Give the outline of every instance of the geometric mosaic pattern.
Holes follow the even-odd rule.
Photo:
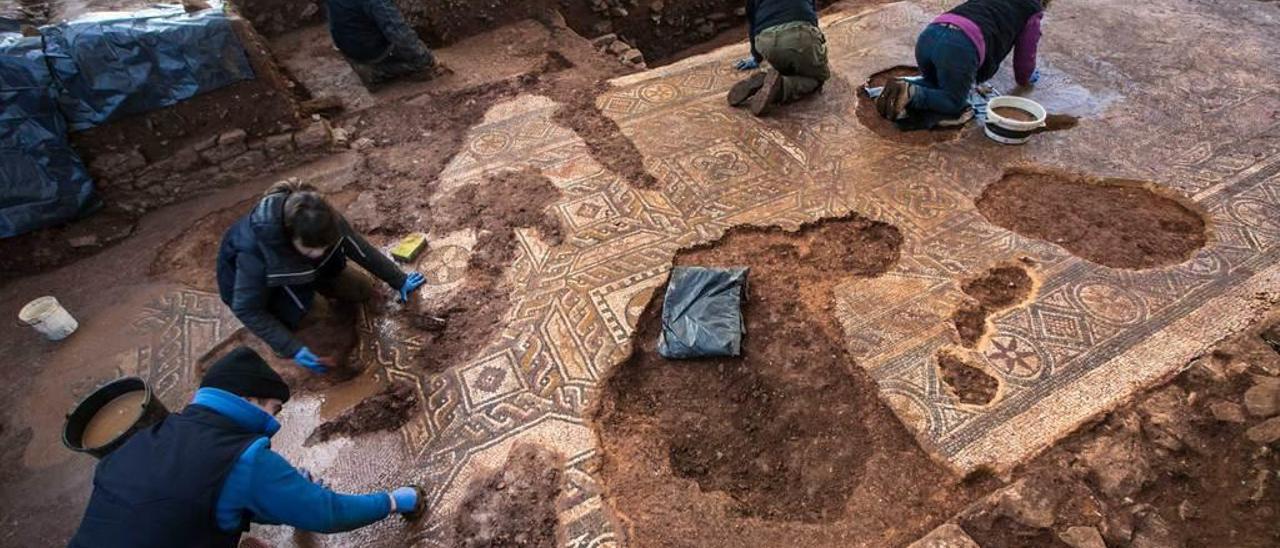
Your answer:
[[[595,443],[588,415],[598,396],[601,380],[626,357],[639,312],[665,278],[677,249],[716,239],[731,227],[746,224],[788,226],[853,212],[896,225],[905,237],[901,261],[882,278],[847,281],[837,287],[836,306],[852,356],[875,377],[883,397],[928,451],[957,471],[1014,465],[1144,387],[1176,372],[1177,367],[1253,319],[1255,296],[1280,292],[1280,120],[1271,115],[1226,122],[1221,113],[1280,111],[1280,74],[1261,62],[1280,58],[1280,30],[1205,20],[1203,27],[1175,29],[1180,41],[1200,43],[1195,50],[1143,47],[1116,54],[1117,40],[1152,40],[1179,25],[1173,15],[1133,19],[1112,2],[1086,0],[1059,7],[1072,18],[1048,16],[1041,63],[1047,79],[1035,93],[1052,108],[1086,116],[1078,129],[1039,136],[1024,147],[1000,147],[971,132],[955,142],[917,148],[881,140],[856,123],[853,87],[866,75],[910,60],[915,32],[945,5],[939,2],[900,3],[825,23],[835,77],[821,95],[765,120],[725,107],[722,95],[740,75],[726,63],[735,50],[622,79],[597,102],[642,152],[660,190],[639,190],[593,161],[576,134],[551,122],[555,106],[543,98],[521,97],[471,132],[467,144],[444,173],[444,187],[483,183],[494,170],[535,167],[563,191],[554,209],[566,230],[565,244],[548,248],[531,232],[520,233],[521,251],[508,274],[514,302],[498,339],[478,342],[476,359],[429,376],[407,361],[422,342],[396,337],[365,317],[362,352],[389,375],[413,381],[420,393],[423,411],[399,432],[400,454],[395,470],[368,471],[372,478],[408,474],[430,488],[433,505],[447,515],[473,473],[501,462],[514,440],[535,439],[562,450],[572,463],[561,515],[570,547],[608,546],[624,540],[593,475]],[[1092,174],[1149,180],[1191,198],[1210,219],[1210,243],[1186,263],[1142,271],[1114,270],[1083,261],[1046,242],[1030,240],[986,223],[972,200],[1008,167],[1031,164],[1067,168],[1091,166]],[[960,297],[958,282],[997,263],[1025,257],[1034,261],[1041,286],[1033,302],[994,317],[994,333],[976,354],[1003,384],[999,398],[985,407],[961,404],[942,389],[931,356],[953,340],[947,319]],[[158,330],[204,330],[211,342],[228,333],[215,297],[183,290],[160,305],[148,321]],[[190,381],[190,335],[179,334],[148,350],[156,354],[152,375],[168,387]],[[461,246],[425,255],[419,269],[454,273],[468,251]],[[327,539],[330,544],[394,545],[388,525]],[[423,546],[445,545],[449,521],[436,520],[416,537]],[[1235,72],[1218,75],[1225,54]]]

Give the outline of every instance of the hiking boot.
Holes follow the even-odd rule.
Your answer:
[[[887,83],[881,94],[876,100],[877,111],[885,118],[891,120],[897,120],[904,117],[913,92],[911,84],[898,78]]]
[[[936,127],[943,128],[950,128],[963,126],[969,122],[974,116],[974,111],[972,107],[967,107],[960,114],[954,117],[945,119],[938,121]]]
[[[763,85],[766,76],[766,72],[757,72],[733,85],[728,94],[727,99],[730,106],[739,107],[748,101]]]
[[[778,102],[781,96],[783,83],[781,74],[775,70],[769,70],[766,75],[760,89],[751,97],[749,107],[752,113],[757,116],[762,116],[767,113],[770,107]]]

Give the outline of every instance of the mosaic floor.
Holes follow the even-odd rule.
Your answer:
[[[362,351],[389,375],[415,382],[426,405],[402,431],[301,450],[301,441],[315,421],[314,399],[292,405],[276,447],[315,472],[343,470],[337,487],[381,487],[412,478],[429,487],[439,515],[448,515],[472,475],[502,462],[515,440],[533,440],[558,449],[571,464],[561,518],[568,547],[619,545],[623,538],[592,474],[595,442],[588,416],[602,378],[626,356],[639,312],[666,276],[677,249],[714,240],[731,227],[744,224],[792,226],[853,211],[897,226],[906,238],[901,260],[887,276],[848,282],[838,288],[837,307],[851,351],[880,384],[881,394],[931,454],[960,473],[980,467],[1007,468],[1031,456],[1086,420],[1173,372],[1214,342],[1241,328],[1256,313],[1255,296],[1280,290],[1280,71],[1280,26],[1233,18],[1250,12],[1200,1],[1162,1],[1139,9],[1103,0],[1080,0],[1047,17],[1041,57],[1045,80],[1032,96],[1055,110],[1084,117],[1077,129],[1041,135],[1024,147],[1000,147],[971,129],[955,142],[916,148],[879,139],[855,121],[853,87],[872,72],[910,61],[914,35],[944,4],[937,2],[905,2],[853,17],[836,15],[825,21],[835,77],[821,96],[762,120],[724,106],[723,94],[739,75],[726,62],[743,52],[726,50],[618,81],[598,103],[637,145],[661,189],[641,191],[595,162],[578,136],[550,121],[555,105],[541,97],[524,97],[493,109],[444,173],[445,187],[482,183],[490,171],[535,166],[563,191],[556,208],[568,236],[562,245],[548,248],[532,232],[521,234],[522,251],[508,274],[515,287],[509,321],[498,340],[480,341],[481,357],[436,375],[425,375],[401,358],[417,344],[368,319]],[[1049,243],[1024,238],[987,223],[972,203],[981,190],[1015,165],[1035,165],[1149,181],[1184,194],[1207,212],[1211,226],[1210,243],[1185,264],[1142,271],[1113,270],[1080,260]],[[972,355],[1000,378],[1002,389],[992,405],[962,405],[941,388],[932,355],[953,341],[948,318],[961,298],[958,282],[1002,261],[1033,258],[1041,286],[1033,302],[994,317],[994,335]],[[213,295],[179,290],[161,299],[135,326],[155,333],[154,343],[129,354],[130,367],[147,373],[175,399],[197,355],[236,327]],[[474,234],[439,235],[418,266],[433,275],[428,298],[442,298],[459,285]],[[331,545],[400,545],[400,523],[389,521],[370,529],[320,540]],[[445,546],[450,522],[438,519],[416,535],[422,546]],[[284,540],[291,533],[270,527],[259,534]],[[1193,52],[1172,43],[1197,43]]]

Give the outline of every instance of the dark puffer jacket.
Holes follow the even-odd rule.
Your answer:
[[[396,290],[402,288],[407,276],[394,262],[352,229],[344,219],[341,223],[342,240],[319,262],[308,258],[296,250],[285,231],[283,219],[284,203],[292,191],[289,187],[276,187],[261,200],[250,214],[240,219],[227,230],[221,243],[217,264],[217,278],[221,299],[244,325],[282,357],[291,357],[303,346],[292,333],[311,307],[317,287],[333,281],[344,269],[348,257]]]

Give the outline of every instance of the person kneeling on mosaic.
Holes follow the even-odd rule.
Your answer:
[[[921,74],[918,80],[897,79],[887,83],[875,102],[878,112],[887,119],[899,122],[914,115],[926,121],[907,125],[921,129],[962,125],[974,116],[968,98],[975,84],[985,82],[994,76],[1007,56],[1014,51],[1014,72],[1019,86],[1031,86],[1039,80],[1036,64],[1042,17],[1051,0],[970,0],[934,19],[918,37],[915,50],[916,61]]]
[[[328,19],[331,37],[335,45],[348,60],[366,86],[375,87],[395,79],[407,77],[423,80],[433,77],[437,59],[408,24],[392,0],[327,0]]]
[[[236,547],[251,523],[289,525],[302,530],[327,533],[354,530],[398,513],[413,521],[425,512],[425,495],[419,487],[408,485],[391,491],[355,495],[334,493],[271,449],[270,439],[281,427],[275,416],[290,397],[290,387],[253,350],[240,346],[215,363],[205,374],[192,402],[182,411],[132,435],[122,446],[105,456],[96,467],[91,498],[70,548],[154,547]]]
[[[340,303],[361,303],[371,299],[374,291],[367,276],[347,266],[348,257],[397,291],[401,303],[424,284],[425,278],[419,273],[405,273],[386,255],[370,244],[310,186],[293,181],[285,181],[272,186],[249,214],[232,224],[222,239],[217,261],[217,280],[220,297],[245,327],[268,345],[279,356],[293,359],[297,364],[316,373],[325,373],[345,356],[329,356],[313,351],[313,345],[331,343],[321,339],[333,337],[320,329],[310,336],[297,333],[325,319],[311,313],[317,293]]]
[[[815,0],[748,0],[746,8],[750,34],[751,56],[736,62],[735,67],[741,70],[753,70],[759,68],[762,61],[766,61],[770,69],[757,73],[737,84],[729,91],[728,102],[734,106],[747,105],[756,116],[764,115],[773,105],[793,102],[820,90],[831,75],[828,65],[826,39],[818,25]]]

